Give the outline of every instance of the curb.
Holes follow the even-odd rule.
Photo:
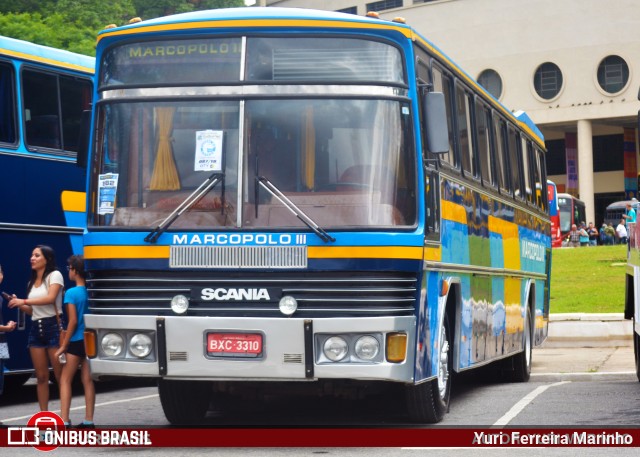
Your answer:
[[[632,343],[632,321],[624,319],[623,313],[568,313],[564,314],[550,314],[549,323],[549,330],[547,339],[543,345],[545,347],[570,347],[574,346],[591,347],[605,347],[626,346]]]

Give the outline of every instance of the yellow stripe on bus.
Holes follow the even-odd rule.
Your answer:
[[[313,246],[308,246],[308,258],[385,258],[422,260],[423,252],[423,247],[394,246],[379,247],[371,246],[353,247]]]
[[[114,29],[113,31],[103,32],[98,36],[97,41],[107,37],[133,34],[182,30],[187,30],[207,28],[264,28],[292,26],[301,27],[326,27],[340,29],[348,28],[351,29],[378,29],[393,30],[397,31],[408,38],[413,38],[412,31],[408,28],[384,22],[378,24],[324,20],[314,20],[293,18],[287,19],[281,19],[264,18],[253,20],[219,20],[153,25],[142,25],[121,30]]]
[[[380,247],[340,247],[308,246],[308,258],[316,259],[331,258],[377,258],[423,260],[423,247],[396,246]],[[142,259],[157,258],[170,258],[170,246],[103,246],[85,246],[84,255],[86,259],[123,259],[138,258]]]
[[[466,225],[467,225],[467,214],[466,210],[463,206],[446,200],[442,200],[441,203],[442,218],[448,220]]]
[[[75,70],[91,74],[94,74],[95,70],[94,68],[65,62],[48,58],[41,57],[36,55],[13,51],[4,48],[0,48],[0,54],[2,55],[35,62],[51,65],[61,68]]]
[[[86,212],[86,193],[84,192],[70,191],[66,190],[61,193],[61,199],[62,207],[63,211],[80,212]]]
[[[427,261],[440,262],[442,259],[442,248],[441,246],[435,247],[425,246],[424,251],[424,260]]]
[[[129,259],[133,258],[146,259],[154,258],[159,259],[169,259],[170,246],[129,246],[84,246],[84,255],[85,259]]]

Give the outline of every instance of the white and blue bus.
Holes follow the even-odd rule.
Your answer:
[[[30,272],[29,259],[33,248],[39,244],[47,244],[55,249],[59,265],[65,265],[66,257],[82,250],[82,234],[86,219],[84,211],[85,206],[86,170],[77,164],[77,154],[80,147],[81,122],[84,112],[90,112],[95,58],[0,36],[0,168],[2,175],[0,182],[0,259],[4,272],[4,279],[0,289],[8,293],[24,296]],[[17,330],[6,335],[10,348],[10,360],[5,361],[7,390],[11,384],[26,381],[33,371],[27,347],[28,321],[15,310],[9,310],[5,304],[2,308],[2,321],[14,320],[21,324]]]
[[[543,137],[526,115],[507,110],[435,46],[404,23],[306,9],[240,8],[176,15],[102,31],[98,36],[96,85],[88,195],[88,224],[83,246],[90,277],[87,345],[95,378],[118,376],[159,378],[159,395],[167,419],[174,424],[201,423],[210,404],[220,408],[239,395],[265,396],[272,393],[358,396],[395,383],[412,421],[439,422],[448,408],[453,374],[494,363],[497,375],[523,382],[530,376],[532,348],[547,337],[551,243]]]

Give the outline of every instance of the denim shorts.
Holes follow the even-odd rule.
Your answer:
[[[28,347],[37,348],[55,348],[59,347],[60,328],[59,328],[57,320],[55,316],[32,321],[32,323],[28,339]]]
[[[86,356],[84,342],[84,340],[81,340],[77,341],[70,341],[66,352],[81,358],[85,358]]]

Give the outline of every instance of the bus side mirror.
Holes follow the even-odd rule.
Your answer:
[[[425,130],[427,146],[428,151],[434,154],[449,153],[449,138],[445,98],[443,92],[427,92],[423,98],[423,118],[425,122]]]
[[[78,143],[77,161],[76,164],[78,167],[85,168],[87,165],[87,161],[88,155],[90,131],[91,111],[89,110],[82,111]]]

